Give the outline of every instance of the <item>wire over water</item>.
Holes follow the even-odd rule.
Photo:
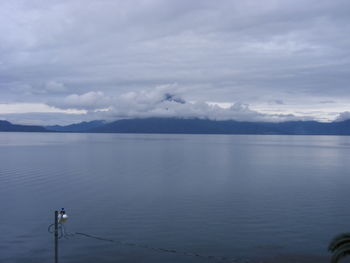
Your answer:
[[[66,228],[62,223],[58,223],[58,239],[61,239],[63,237],[67,239],[74,236],[76,234],[72,233],[67,232]],[[54,228],[55,224],[50,224],[48,227],[48,232],[50,233],[54,233]]]
[[[70,233],[66,231],[65,225],[58,223],[59,239],[63,237],[66,238],[71,238],[77,236],[81,236],[101,241],[109,242],[119,244],[117,245],[146,249],[159,252],[176,254],[186,256],[201,258],[215,261],[219,262],[236,263],[253,263],[252,261],[244,259],[234,258],[230,258],[222,256],[222,257],[218,256],[208,255],[192,252],[180,251],[180,250],[157,247],[128,242],[125,242],[113,239],[97,236],[85,233],[79,232]],[[54,224],[50,224],[48,228],[48,233],[54,233]]]

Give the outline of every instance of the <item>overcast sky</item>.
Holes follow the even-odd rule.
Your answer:
[[[122,118],[160,116],[195,117],[218,119],[277,121],[300,119],[314,119],[323,121],[350,118],[350,1],[346,0],[218,0],[94,0],[26,1],[0,1],[0,118],[19,123],[48,124],[65,124],[84,120],[101,119],[112,120]]]

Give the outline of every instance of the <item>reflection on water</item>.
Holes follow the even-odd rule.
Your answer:
[[[122,241],[230,258],[255,259],[271,258],[277,262],[281,256],[292,263],[295,258],[328,262],[327,244],[336,233],[349,231],[350,210],[348,206],[350,179],[350,137],[324,136],[237,136],[215,135],[155,135],[0,133],[0,201],[3,214],[0,218],[0,262],[47,262],[52,259],[53,247],[53,237],[47,233],[47,226],[52,223],[54,210],[65,207],[70,216],[67,226],[68,231],[88,233]],[[60,240],[60,254],[63,262],[195,262],[205,262],[201,259],[124,246],[82,237]]]

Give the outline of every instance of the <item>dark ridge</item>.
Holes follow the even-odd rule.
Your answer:
[[[191,119],[169,118],[140,118],[138,119],[128,119],[120,120],[87,130],[87,132],[106,133],[164,133],[187,134],[275,134],[298,135],[350,135],[350,120],[341,122],[323,123],[312,121],[296,121],[276,123],[262,122],[242,122],[230,120],[224,121],[218,121],[203,119]]]
[[[0,120],[0,132],[49,132],[45,128],[40,126],[26,125],[21,125],[13,124],[7,121]]]
[[[0,121],[0,131],[41,132],[69,132],[114,133],[146,133],[181,134],[253,134],[308,135],[350,135],[350,120],[339,122],[324,123],[313,121],[295,121],[275,123],[267,122],[244,122],[229,120],[223,121],[219,121],[204,119],[198,119],[194,118],[190,119],[174,118],[138,118],[134,119],[125,119],[107,123],[104,121],[97,121],[85,122],[64,126],[49,126],[45,127],[36,126],[16,125],[6,121]]]
[[[45,126],[46,129],[51,131],[62,132],[85,132],[89,130],[90,129],[96,128],[106,124],[106,122],[102,120],[94,120],[96,121],[82,122],[65,126],[58,125],[50,126]]]

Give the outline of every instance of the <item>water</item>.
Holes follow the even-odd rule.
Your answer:
[[[47,227],[53,220],[53,210],[65,207],[70,217],[66,228],[71,232],[82,232],[123,241],[218,256],[256,260],[278,257],[288,260],[296,256],[300,261],[309,257],[318,257],[328,263],[327,245],[332,237],[341,232],[350,232],[350,210],[349,206],[350,188],[350,137],[326,136],[243,136],[207,135],[57,134],[22,133],[0,133],[0,202],[1,206],[0,227],[0,262],[53,262],[53,236],[47,233]],[[137,248],[119,246],[115,244],[81,237],[60,241],[60,262],[209,262],[213,261]]]

